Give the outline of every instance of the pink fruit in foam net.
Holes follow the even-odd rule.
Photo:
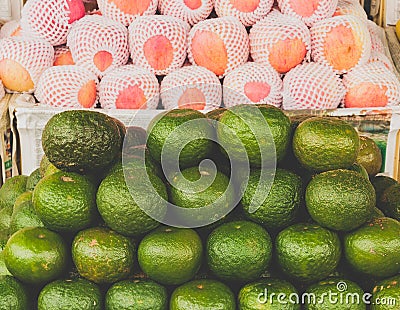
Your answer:
[[[139,66],[131,65],[127,65],[118,68],[108,73],[104,77],[100,83],[99,88],[99,93],[100,103],[103,108],[112,109],[156,109],[159,101],[159,84],[155,74]]]
[[[52,66],[54,57],[54,49],[48,42],[38,39],[15,37],[3,39],[2,38],[0,46],[0,79],[7,90],[14,92],[33,92],[36,84],[43,71]]]
[[[248,60],[249,52],[249,39],[245,28],[236,17],[222,17],[203,21],[195,25],[189,33],[189,37],[188,56],[191,63],[207,68],[221,78],[234,69]]]
[[[385,50],[384,45],[381,38],[383,29],[381,29],[378,25],[373,22],[368,20],[367,22],[367,26],[370,34],[371,40],[371,51],[373,51],[381,53],[385,53]],[[383,32],[383,36],[385,35]]]
[[[371,51],[371,55],[369,60],[368,63],[372,63],[377,62],[383,64],[389,70],[393,72],[394,70],[393,65],[391,61],[385,54],[375,51]]]
[[[218,16],[222,17],[225,16],[234,16],[238,18],[245,26],[251,26],[264,17],[271,11],[274,1],[272,0],[215,0],[215,10]]]
[[[82,0],[28,0],[22,11],[22,16],[20,22],[23,35],[40,38],[44,39],[54,46],[64,44],[66,43],[68,32],[72,23],[85,16],[85,8]]]
[[[365,64],[369,60],[371,49],[371,38],[366,23],[357,17],[350,15],[343,15],[330,18],[316,23],[310,30],[311,34],[312,50],[311,54],[314,61],[332,67],[338,73],[344,73],[359,65]]]
[[[283,80],[283,109],[288,110],[315,109],[334,109],[339,106],[345,94],[345,89],[341,80],[330,67],[316,63],[305,63],[298,66],[287,73]]]
[[[356,16],[366,21],[367,19],[367,15],[364,9],[358,1],[354,0],[338,0],[338,3],[334,16],[347,15],[351,15]]]
[[[129,26],[138,16],[149,15],[155,15],[157,8],[157,0],[98,0],[98,5],[101,12],[103,16],[110,18],[125,25],[125,26]]]
[[[5,38],[19,36],[21,35],[21,28],[19,22],[20,21],[13,20],[6,23],[1,27],[0,32],[0,39]]]
[[[387,69],[387,67],[381,63],[375,62],[363,65],[356,68],[345,75],[344,74],[343,81],[347,91],[344,101],[345,107],[350,108],[380,107],[398,105],[400,101],[400,85],[398,80],[394,73]]]
[[[256,23],[250,31],[250,49],[252,58],[256,62],[271,66],[280,73],[285,73],[299,64],[305,59],[309,59],[311,45],[310,34],[308,29],[302,21],[291,17],[285,16],[274,10],[263,19]]]
[[[73,60],[71,52],[69,48],[65,46],[55,47],[55,53],[53,66],[69,65],[73,65],[75,64]]]
[[[55,66],[44,71],[39,80],[35,94],[36,97],[41,104],[57,107],[72,108],[90,108],[94,106],[97,100],[97,85],[98,81],[96,76],[90,71],[75,65],[67,65],[65,66]]]
[[[82,68],[72,68],[64,69],[63,66],[59,66],[47,70],[42,76],[35,94],[38,100],[43,104],[56,107],[75,108],[90,108],[94,106],[97,100],[97,77],[92,73]],[[51,80],[51,84],[47,83]]]
[[[206,19],[212,11],[214,6],[214,0],[158,0],[158,7],[162,15],[169,15],[174,17],[179,18],[187,22],[191,25],[195,24]]]
[[[101,78],[106,72],[115,68],[126,64],[129,58],[128,37],[128,30],[121,24],[103,16],[95,15],[88,15],[83,18],[74,24],[68,36],[67,45],[71,52],[74,62],[78,65],[90,70]]]
[[[226,107],[230,107],[241,104],[269,104],[280,108],[282,101],[282,81],[278,73],[272,68],[266,65],[252,62],[248,62],[232,71],[225,77],[223,87],[224,85],[224,103]]]
[[[277,0],[278,5],[282,13],[289,16],[295,17],[302,20],[307,26],[311,26],[315,23],[326,18],[332,17],[337,7],[338,0]]]
[[[182,66],[186,58],[187,52],[187,36],[190,26],[185,22],[175,17],[169,16],[153,15],[155,16],[143,16],[136,19],[129,27],[129,40],[131,56],[133,63],[142,66],[158,75],[165,75],[174,70]]]
[[[172,72],[164,78],[161,84],[161,95],[162,103],[165,109],[188,108],[199,110],[207,110],[220,107],[222,100],[222,87],[220,82],[216,75],[211,71],[203,67],[189,65]]]

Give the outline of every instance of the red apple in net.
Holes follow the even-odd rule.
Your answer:
[[[358,65],[366,64],[369,59],[371,51],[371,38],[366,23],[357,17],[350,15],[343,15],[334,17],[318,22],[310,29],[311,35],[312,50],[311,54],[314,61],[332,67],[338,73],[346,73]]]
[[[148,70],[139,66],[131,65],[126,65],[111,71],[104,76],[99,85],[99,93],[100,103],[103,108],[110,109],[156,109],[159,101],[159,84],[155,75]]]
[[[7,89],[14,92],[33,92],[36,84],[43,71],[52,66],[54,58],[54,50],[52,46],[44,40],[36,39],[17,37],[2,39],[0,46],[0,78]]]
[[[134,64],[139,65],[158,75],[165,75],[176,69],[181,67],[185,61],[187,53],[187,36],[190,26],[185,22],[177,18],[170,16],[164,16],[157,15],[153,16],[143,16],[136,19],[129,27],[129,38],[131,57]]]
[[[20,21],[13,20],[6,23],[1,27],[0,32],[0,39],[4,38],[20,36],[21,34],[21,28],[19,22]]]
[[[85,16],[85,8],[82,0],[28,0],[22,11],[20,21],[23,35],[33,37],[41,38],[47,41],[54,46],[65,44],[67,39],[68,32],[71,26],[71,24]]]
[[[203,21],[195,25],[189,33],[189,37],[188,56],[191,63],[207,68],[221,78],[234,69],[247,61],[249,54],[249,39],[245,28],[236,17],[222,17]]]
[[[155,15],[157,8],[157,0],[97,0],[99,8],[103,16],[110,18],[125,25],[125,26],[129,26],[137,17],[145,15]]]
[[[215,11],[219,17],[228,16],[234,16],[238,18],[245,26],[251,26],[264,17],[270,12],[274,4],[274,0],[215,0]]]
[[[172,72],[164,78],[161,84],[161,95],[162,103],[165,109],[188,108],[198,110],[208,110],[220,107],[222,100],[222,86],[217,76],[212,71],[200,66],[191,66],[189,65]]]
[[[125,26],[111,19],[97,15],[88,15],[83,18],[74,24],[68,36],[67,45],[71,51],[72,57],[75,63],[93,72],[100,78],[109,71],[126,64],[129,58],[128,32]]]
[[[281,12],[286,15],[294,17],[302,20],[306,25],[310,27],[315,23],[319,21],[333,16],[337,7],[338,0],[277,0],[277,2]]]
[[[338,0],[338,3],[334,16],[347,15],[351,15],[356,16],[366,21],[367,19],[367,15],[364,9],[358,1],[354,0]]]
[[[287,72],[309,58],[311,43],[309,30],[303,22],[295,18],[286,16],[274,10],[263,19],[256,23],[250,31],[250,49],[253,60],[260,63],[271,66],[277,71],[282,74]]]
[[[387,106],[398,105],[400,98],[400,84],[395,74],[388,69],[384,64],[377,62],[373,62],[355,68],[343,77],[343,82],[347,91],[344,101],[345,107],[350,108],[384,107]]]
[[[212,11],[214,7],[214,0],[158,0],[158,6],[159,10],[162,15],[167,15],[182,19],[191,25],[197,24],[199,22],[205,20],[209,16]]]
[[[41,104],[57,107],[74,108],[90,108],[94,106],[97,100],[97,87],[98,81],[96,76],[90,71],[75,65],[66,65],[64,66],[55,66],[44,71],[40,78],[35,92],[35,96]]]

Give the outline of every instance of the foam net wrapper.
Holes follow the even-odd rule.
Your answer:
[[[125,26],[108,18],[97,15],[88,15],[74,23],[68,36],[67,45],[70,48],[73,59],[75,63],[91,71],[101,77],[109,71],[117,67],[124,65],[128,62],[129,57],[128,36],[128,32]],[[95,55],[102,50],[111,54],[113,60],[111,65],[103,72],[95,65],[94,60]]]
[[[336,27],[340,26],[344,26],[352,31],[355,38],[361,42],[361,55],[358,60],[358,61],[354,67],[367,63],[370,57],[371,49],[371,37],[365,22],[357,17],[350,15],[345,15],[341,16],[337,16],[318,22],[310,29],[311,35],[312,52],[311,53],[312,59],[316,62],[332,67],[337,73],[346,73],[353,68],[349,68],[338,70],[336,70],[326,57],[324,52],[325,48],[325,43],[327,35]]]
[[[187,22],[191,25],[197,24],[199,22],[205,20],[209,16],[212,11],[214,7],[214,0],[202,0],[201,4],[198,8],[194,9],[189,8],[186,4],[184,0],[159,0],[158,6],[159,10],[162,15],[167,15],[175,17],[183,20]]]
[[[127,65],[115,69],[107,74],[100,83],[99,88],[99,96],[101,107],[107,109],[116,109],[117,107],[116,103],[120,93],[130,87],[138,86],[143,93],[146,99],[146,107],[141,108],[153,109],[157,108],[159,100],[159,84],[155,75],[148,70],[139,66],[131,65]]]
[[[356,68],[351,71],[343,77],[343,83],[348,91],[351,89],[362,83],[371,83],[377,85],[382,88],[383,87],[387,87],[386,95],[388,99],[388,106],[399,105],[400,101],[400,85],[399,81],[394,73],[388,70],[384,64],[375,62],[376,63],[369,63],[362,66]]]
[[[54,47],[44,40],[32,38],[13,37],[0,40],[0,61],[4,59],[12,60],[20,64],[29,73],[34,85],[36,85],[43,71],[52,66],[54,57]],[[30,93],[34,91],[34,89],[27,92]]]
[[[91,81],[95,81],[98,85],[98,79],[92,72],[76,65],[70,65],[66,66],[55,66],[50,68],[43,72],[37,85],[35,96],[41,104],[55,107],[70,108],[82,108],[82,106],[78,100],[78,94],[82,87]]]
[[[372,63],[377,62],[382,64],[385,65],[386,68],[391,71],[394,72],[394,68],[392,63],[390,59],[384,54],[376,51],[372,51],[371,54],[370,58],[368,62],[368,63]]]
[[[158,75],[165,75],[178,68],[182,67],[185,61],[187,54],[187,36],[190,28],[189,24],[178,18],[170,16],[155,15],[153,16],[143,16],[136,19],[129,27],[129,41],[131,56],[133,63],[142,66]],[[153,68],[146,58],[144,47],[148,40],[157,36],[163,36],[168,39],[172,46],[173,50],[173,57],[172,61],[166,69],[159,69]]]
[[[3,86],[1,79],[0,82],[0,100],[2,100],[5,96],[5,90]]]
[[[228,60],[226,69],[222,75],[219,75],[219,78],[223,78],[228,73],[247,61],[249,56],[249,38],[246,29],[240,21],[235,17],[223,17],[219,18],[208,19],[197,24],[192,28],[189,34],[188,59],[192,64],[196,64],[193,54],[192,46],[192,42],[197,32],[208,31],[215,33],[224,43],[227,53]]]
[[[230,107],[241,104],[268,104],[280,107],[282,103],[282,81],[278,72],[269,66],[258,63],[249,62],[232,71],[225,77],[223,87],[224,85],[224,92],[223,96],[224,100],[224,104],[226,107]],[[255,82],[264,83],[269,84],[270,90],[268,96],[257,102],[252,101],[246,94],[245,90],[246,84]]]
[[[179,107],[179,102],[182,96],[187,90],[194,89],[199,90],[203,95],[205,99],[205,105],[204,110],[209,110],[221,107],[222,97],[222,87],[220,81],[213,72],[203,67],[197,66],[186,66],[172,72],[164,78],[161,84],[161,95],[162,103],[165,109],[173,109]],[[185,102],[186,104],[190,104],[190,102]],[[192,104],[196,104],[196,102],[192,102]]]
[[[71,26],[69,23],[69,8],[67,0],[28,0],[21,13],[21,18],[20,22],[22,30],[22,34],[25,36],[41,38],[47,41],[54,46],[64,44],[66,43],[68,32]]]
[[[12,37],[14,34],[20,27],[19,21],[15,20],[13,20],[6,23],[1,27],[0,32],[0,39]]]
[[[245,12],[241,11],[234,7],[231,0],[215,0],[215,10],[218,16],[222,17],[225,16],[235,16],[241,21],[244,26],[251,26],[264,17],[270,12],[274,4],[274,0],[260,0],[259,4],[255,10],[250,12]]]
[[[345,95],[346,91],[344,86],[341,80],[330,67],[315,63],[305,63],[296,67],[287,73],[283,80],[283,109],[288,110],[313,109],[334,109],[338,107]]]
[[[59,46],[54,48],[55,53],[54,56],[54,62],[61,56],[71,51],[70,50],[67,46]]]
[[[292,16],[290,17],[295,17],[303,21],[307,26],[311,26],[317,22],[333,16],[337,8],[338,0],[319,0],[317,7],[311,15],[305,16],[308,14],[302,14],[294,9],[294,5],[299,1],[297,0],[277,0],[277,2],[281,12],[285,15]],[[300,10],[303,8],[303,5],[297,4]],[[310,0],[310,5],[312,3]]]
[[[266,17],[255,24],[250,31],[250,47],[251,55],[254,61],[271,66],[269,59],[270,53],[269,48],[280,41],[288,39],[300,39],[305,45],[307,53],[305,59],[310,60],[311,44],[311,40],[310,33],[306,25],[301,20],[283,15],[278,10],[274,10],[266,16]]]
[[[366,21],[367,19],[367,15],[365,11],[361,5],[357,0],[339,0],[338,3],[336,11],[333,16],[347,15],[351,15],[356,16]]]
[[[367,26],[371,37],[371,51],[375,51],[381,53],[385,53],[385,50],[384,45],[380,37],[379,32],[380,29],[378,25],[373,22],[368,20],[367,22]]]
[[[138,16],[152,15],[156,14],[158,0],[150,0],[148,6],[143,8],[135,14],[132,14],[128,12],[125,12],[120,8],[111,0],[97,0],[98,5],[99,9],[103,16],[110,18],[125,25],[125,26],[129,26]],[[125,2],[127,3],[132,2],[132,7],[137,6],[143,1],[141,0],[130,0]]]

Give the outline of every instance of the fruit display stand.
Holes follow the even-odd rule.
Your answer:
[[[369,136],[379,143],[384,157],[384,166],[382,172],[386,175],[399,179],[400,177],[400,166],[399,162],[400,146],[400,107],[394,107],[392,108],[358,109],[339,109],[323,111],[310,110],[290,111],[286,111],[287,115],[292,116],[307,115],[339,117],[351,122],[353,125],[361,134]],[[9,108],[9,112],[12,126],[11,130],[14,141],[12,149],[13,176],[21,174],[28,175],[34,170],[38,168],[43,152],[41,145],[41,133],[47,121],[55,114],[64,110],[61,108],[51,108],[38,105],[34,100],[32,96],[23,95],[12,102]],[[146,129],[152,118],[164,110],[113,110],[97,109],[97,111],[103,112],[122,121],[127,126],[138,126]]]

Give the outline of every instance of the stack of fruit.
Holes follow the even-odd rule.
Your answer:
[[[291,120],[278,108],[268,105],[239,105],[229,110],[217,109],[205,115],[195,110],[179,109],[163,113],[153,120],[147,132],[136,127],[125,128],[120,122],[102,113],[84,110],[63,112],[52,117],[43,131],[42,142],[45,154],[41,167],[28,177],[18,176],[7,181],[0,190],[0,226],[2,245],[0,255],[0,309],[169,309],[177,310],[204,309],[310,309],[366,309],[368,303],[374,309],[398,309],[400,302],[400,184],[388,177],[376,176],[382,165],[381,153],[372,140],[359,136],[352,126],[340,119],[315,117]],[[336,293],[337,299],[327,297]]]
[[[0,79],[10,92],[35,92],[37,98],[42,104],[56,107],[89,108],[99,105],[104,108],[153,109],[157,107],[161,84],[161,91],[177,91],[176,96],[161,96],[165,108],[176,107],[208,110],[221,106],[223,97],[226,108],[240,103],[259,104],[271,104],[284,109],[332,109],[342,106],[350,108],[379,107],[398,105],[400,101],[400,85],[389,59],[384,55],[384,47],[377,26],[369,20],[357,0],[278,0],[275,7],[273,0],[131,0],[98,0],[99,11],[85,14],[83,0],[27,0],[18,26],[15,22],[7,24],[1,34],[3,38],[0,45]],[[216,94],[222,94],[222,83],[225,90],[223,96],[210,97],[204,85],[212,84]],[[98,84],[104,77],[106,85]],[[127,71],[132,76],[126,79]],[[176,80],[172,87],[171,80]]]

